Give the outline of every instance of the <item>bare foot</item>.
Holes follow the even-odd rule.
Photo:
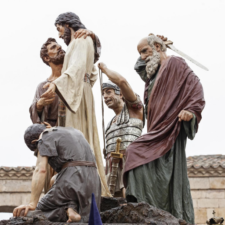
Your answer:
[[[67,223],[74,222],[79,222],[81,220],[81,216],[74,210],[72,208],[68,208],[67,210],[67,214],[68,218]]]

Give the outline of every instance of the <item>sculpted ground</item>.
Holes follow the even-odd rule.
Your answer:
[[[178,225],[184,225],[188,224],[183,220],[180,220],[176,218],[169,213],[165,211],[156,208],[146,203],[142,202],[140,203],[131,203],[110,209],[100,213],[103,224],[112,224],[110,223],[117,224],[144,224],[165,225],[169,224]],[[63,225],[66,223],[55,222],[51,222],[47,220],[41,216],[34,216],[33,218],[29,218],[25,217],[21,218],[11,218],[8,220],[0,221],[0,225],[26,225],[30,224],[35,225]],[[112,205],[113,207],[117,204],[115,200],[113,200]],[[110,205],[108,200],[107,207]],[[73,224],[80,224],[78,223],[70,223]]]

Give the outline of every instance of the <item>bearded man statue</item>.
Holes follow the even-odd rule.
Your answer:
[[[166,47],[161,39],[153,35],[141,40],[138,45],[138,50],[140,57],[135,65],[135,69],[145,83],[144,99],[147,122],[147,133],[138,138],[128,146],[126,153],[126,162],[124,172],[124,182],[126,189],[126,196],[128,201],[135,202],[145,201],[154,206],[169,212],[178,218],[182,219],[191,224],[194,224],[194,212],[187,173],[186,156],[185,151],[187,138],[193,140],[198,130],[198,126],[201,120],[201,114],[205,104],[203,89],[199,79],[182,58],[173,56],[166,56]]]

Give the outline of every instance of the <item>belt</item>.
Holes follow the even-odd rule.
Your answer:
[[[95,164],[95,162],[83,161],[72,161],[65,163],[62,167],[62,169],[69,167],[82,166],[93,167],[97,168]]]
[[[84,82],[86,82],[90,84],[90,75],[86,73],[84,77]]]

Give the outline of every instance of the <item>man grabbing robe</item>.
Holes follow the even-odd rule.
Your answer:
[[[141,40],[138,45],[138,50],[140,57],[135,66],[136,71],[145,82],[145,97],[144,101],[146,106],[147,126],[148,133],[141,136],[128,146],[127,151],[127,159],[125,167],[124,178],[127,200],[140,202],[144,201],[156,207],[169,212],[178,218],[186,220],[189,223],[194,224],[194,212],[187,173],[186,156],[185,151],[187,138],[193,140],[198,130],[198,126],[201,120],[201,114],[205,104],[203,89],[199,79],[183,59],[179,57],[171,56],[166,56],[166,47],[161,39],[153,35]]]

